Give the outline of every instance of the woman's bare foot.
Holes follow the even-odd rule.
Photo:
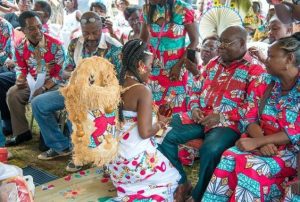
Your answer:
[[[186,200],[190,195],[192,190],[192,186],[190,182],[189,183],[188,181],[183,184],[178,185],[178,186],[174,194],[174,198],[176,202],[185,202]]]

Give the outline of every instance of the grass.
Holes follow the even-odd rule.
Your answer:
[[[50,173],[59,177],[63,177],[69,173],[65,170],[68,160],[72,157],[61,157],[57,159],[45,161],[37,159],[37,156],[41,153],[38,148],[39,144],[39,129],[37,123],[34,121],[32,133],[33,133],[33,138],[32,140],[18,146],[13,147],[9,147],[9,151],[13,154],[13,158],[9,162],[9,163],[23,168],[30,165],[31,166],[39,168]],[[199,162],[197,160],[192,167],[186,166],[184,168],[187,174],[189,179],[191,180],[193,185],[197,182],[199,166]],[[28,112],[27,116],[29,120],[32,113]]]

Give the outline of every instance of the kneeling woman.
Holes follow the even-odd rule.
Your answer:
[[[299,151],[300,147],[300,78],[299,74],[300,64],[300,33],[297,33],[290,37],[283,38],[272,44],[269,49],[266,64],[268,72],[272,75],[272,81],[267,88],[264,96],[259,103],[255,101],[249,101],[249,105],[244,122],[247,129],[247,133],[250,138],[241,138],[236,144],[236,146],[224,152],[221,161],[216,169],[204,195],[203,201],[277,201],[282,200],[285,184],[296,172],[296,155]]]
[[[158,116],[158,121],[152,125],[152,96],[151,91],[146,85],[151,71],[152,55],[147,49],[147,44],[137,39],[130,41],[124,45],[122,52],[122,68],[120,76],[120,83],[123,87],[122,96],[122,104],[119,115],[121,120],[124,124],[117,157],[109,166],[111,178],[117,189],[118,197],[116,200],[126,201],[141,200],[166,201],[173,201],[173,193],[177,186],[180,176],[178,172],[171,164],[157,149],[153,136],[163,127],[165,127],[169,120],[166,117]]]

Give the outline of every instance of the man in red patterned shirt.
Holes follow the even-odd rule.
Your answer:
[[[6,142],[6,146],[12,146],[31,139],[32,137],[31,133],[29,129],[25,114],[25,106],[28,102],[30,98],[35,97],[47,91],[57,89],[58,87],[58,83],[61,79],[59,74],[65,58],[65,53],[62,46],[62,43],[56,39],[42,32],[42,24],[37,14],[31,11],[24,11],[19,17],[20,24],[26,37],[18,44],[16,46],[16,84],[10,88],[7,94],[7,103],[10,111],[13,133],[13,137]],[[35,81],[42,84],[38,86],[39,87],[30,84],[35,83],[29,81]]]
[[[174,116],[171,125],[173,128],[166,136],[160,147],[160,151],[164,154],[179,171],[182,177],[179,186],[175,195],[177,201],[185,201],[184,194],[191,192],[191,186],[187,181],[186,175],[178,158],[178,145],[183,144],[192,139],[200,138],[204,140],[199,152],[200,156],[200,164],[199,179],[192,193],[192,197],[188,201],[200,201],[212,176],[214,170],[218,163],[223,152],[227,149],[235,144],[236,140],[240,137],[239,122],[243,114],[245,107],[245,100],[249,97],[260,97],[263,93],[266,85],[257,87],[261,82],[261,76],[266,72],[261,66],[253,65],[246,59],[245,55],[247,51],[246,43],[247,37],[247,31],[243,28],[238,26],[234,26],[226,29],[221,35],[219,49],[219,56],[211,60],[208,64],[206,70],[203,74],[204,82],[199,95],[195,97],[200,100],[191,105],[193,124],[183,124],[179,116]]]

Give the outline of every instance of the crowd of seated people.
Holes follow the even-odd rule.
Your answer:
[[[26,106],[31,105],[32,114],[38,125],[45,149],[36,157],[40,160],[49,160],[73,154],[71,138],[72,124],[67,120],[67,132],[61,130],[57,117],[57,112],[65,109],[64,98],[60,92],[61,87],[66,85],[74,70],[81,60],[94,56],[106,58],[114,65],[120,84],[123,88],[120,121],[129,129],[133,123],[138,125],[131,130],[129,139],[120,141],[118,158],[107,166],[113,183],[118,189],[118,200],[133,199],[150,199],[165,201],[260,201],[281,200],[298,196],[285,195],[287,184],[296,174],[296,160],[300,145],[300,33],[293,33],[293,21],[299,19],[297,1],[293,4],[268,1],[275,6],[275,14],[267,20],[269,50],[266,56],[258,47],[247,47],[248,37],[247,29],[241,26],[228,26],[220,36],[215,35],[207,36],[200,45],[195,12],[191,5],[183,0],[148,0],[143,8],[130,5],[127,1],[119,0],[114,2],[119,10],[117,17],[109,16],[105,3],[93,2],[89,11],[81,13],[77,8],[77,0],[64,0],[66,20],[59,34],[52,31],[49,20],[52,13],[50,5],[47,1],[20,0],[15,3],[5,3],[4,16],[0,18],[0,147],[13,147],[31,140],[33,135],[26,117]],[[196,183],[194,187],[188,179],[178,154],[178,146],[196,139],[202,139],[202,146],[198,149],[200,165]],[[159,115],[157,122],[152,123],[152,102],[158,106],[170,101],[170,95],[174,114],[169,118]],[[171,127],[161,143],[156,146],[154,136],[161,128]],[[74,172],[82,168],[71,160],[67,165],[67,171]],[[284,16],[287,8],[293,11],[287,20]],[[43,84],[34,89],[33,80],[40,81]],[[191,52],[195,54],[200,51],[200,57],[190,57]],[[154,159],[150,167],[144,159]],[[162,169],[152,169],[162,164],[166,166]],[[256,59],[260,62],[254,64],[252,58]],[[133,175],[134,179],[126,178]]]

